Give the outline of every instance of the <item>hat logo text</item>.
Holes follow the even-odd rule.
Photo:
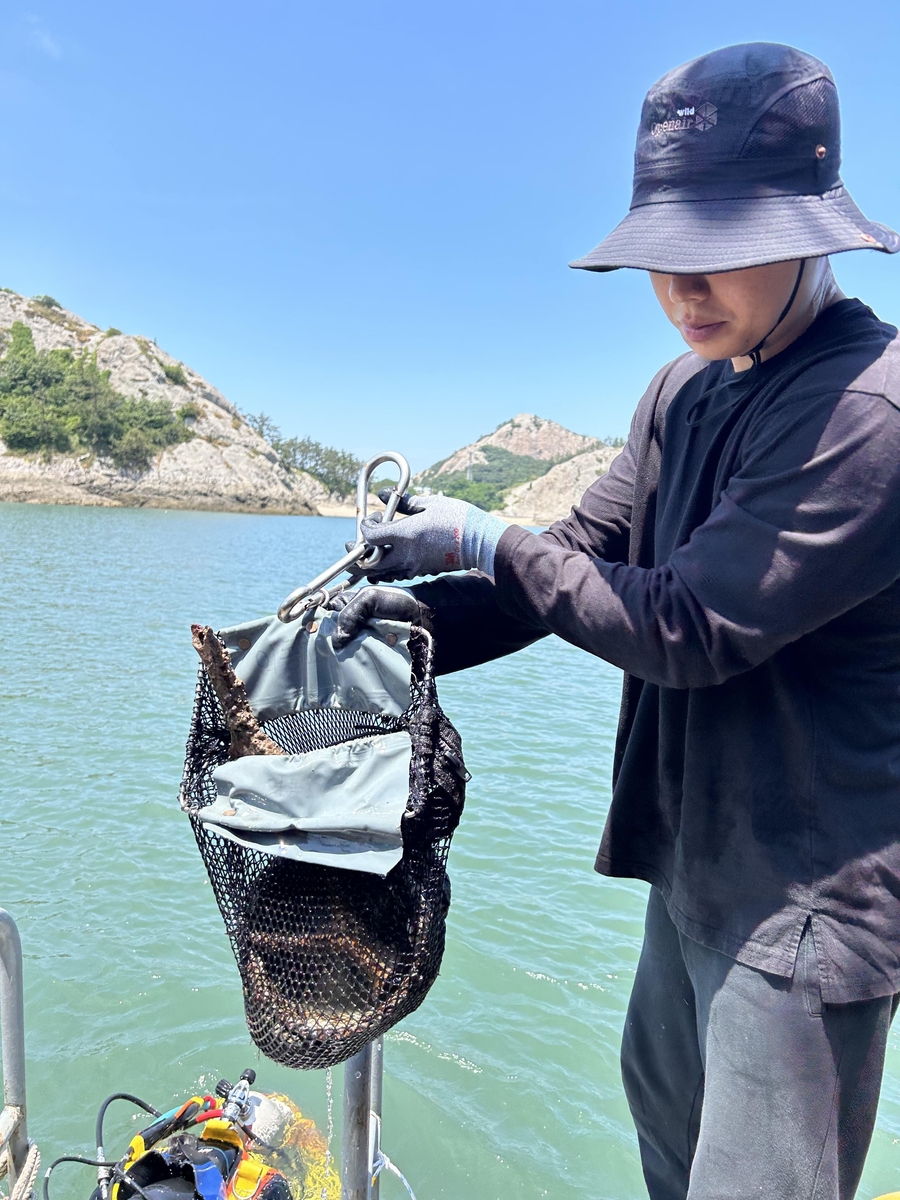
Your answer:
[[[718,110],[713,104],[705,103],[698,106],[690,106],[677,109],[673,117],[662,122],[655,123],[651,128],[651,132],[654,137],[660,137],[665,134],[690,129],[696,129],[700,131],[707,131],[717,124]]]

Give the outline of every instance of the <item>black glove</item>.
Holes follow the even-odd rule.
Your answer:
[[[430,608],[416,599],[410,592],[402,588],[370,586],[352,593],[337,617],[336,630],[332,637],[332,646],[337,650],[344,648],[362,629],[369,620],[378,618],[411,623],[432,631],[432,612]]]
[[[396,511],[401,514],[410,515],[409,503],[412,498],[410,493],[406,492],[399,499]],[[377,493],[379,499],[383,504],[387,505],[391,496],[394,492],[394,489],[385,487]]]

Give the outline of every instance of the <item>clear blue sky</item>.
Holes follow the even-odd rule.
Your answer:
[[[650,375],[682,345],[655,307],[644,274],[624,271],[607,277],[569,270],[565,263],[593,246],[627,210],[634,133],[644,91],[664,70],[725,43],[752,40],[790,41],[830,64],[843,96],[845,181],[870,218],[900,225],[897,77],[900,72],[900,3],[794,0],[707,4],[481,0],[246,4],[161,0],[149,5],[98,2],[25,4],[7,0],[0,11],[0,283],[27,294],[48,293],[93,322],[147,335],[199,370],[245,411],[268,411],[287,433],[307,434],[362,454],[393,446],[420,468],[524,409],[595,435],[621,433]],[[900,319],[900,262],[876,253],[854,253],[835,260],[839,281],[890,320]]]

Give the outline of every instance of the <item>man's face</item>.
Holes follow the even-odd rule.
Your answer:
[[[728,272],[703,275],[671,275],[649,272],[654,291],[668,319],[678,328],[689,347],[706,360],[720,360],[745,356],[775,325],[794,287],[800,266],[799,259]],[[815,270],[804,272],[803,284],[788,317],[767,345],[770,351],[788,335],[796,318],[810,303],[806,292],[814,282]]]

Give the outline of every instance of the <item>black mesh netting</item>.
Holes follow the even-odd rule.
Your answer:
[[[278,858],[225,839],[195,815],[217,796],[212,770],[227,760],[230,738],[219,703],[201,667],[180,799],[190,819],[241,972],[248,1029],[257,1046],[272,1059],[293,1068],[323,1068],[350,1057],[419,1006],[437,976],[442,958],[450,890],[445,867],[451,838],[463,807],[466,778],[459,735],[439,708],[433,676],[431,638],[413,626],[408,644],[412,661],[411,705],[401,717],[338,709],[305,709],[264,723],[265,732],[289,753],[300,753],[367,736],[408,730],[412,745],[409,800],[402,820],[403,858],[385,877]]]
[[[817,144],[823,143],[831,152],[831,158],[835,159],[840,127],[838,100],[835,86],[831,81],[821,78],[795,88],[771,104],[759,118],[748,136],[740,155],[745,158],[766,158],[792,151],[799,156],[810,158]]]

